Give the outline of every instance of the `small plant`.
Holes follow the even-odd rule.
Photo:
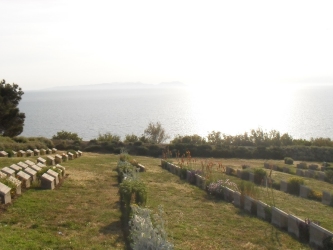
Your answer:
[[[301,178],[297,177],[293,177],[288,180],[288,193],[293,194],[299,196],[300,190],[300,185],[303,185],[304,184],[304,180]]]
[[[256,168],[255,170],[254,168],[254,180],[255,184],[260,185],[263,181],[264,179],[267,175],[266,171],[264,169],[260,168]]]
[[[322,196],[323,196],[321,192],[315,191],[311,189],[309,193],[308,194],[308,198],[314,200],[318,201],[322,201]]]
[[[293,165],[293,159],[290,157],[285,157],[284,159],[284,163],[289,165]]]
[[[246,195],[256,199],[259,195],[259,191],[257,187],[251,182],[241,181],[241,183],[239,185],[239,189],[242,196],[244,196]]]

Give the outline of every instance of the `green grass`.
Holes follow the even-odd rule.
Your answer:
[[[118,187],[115,169],[119,155],[84,153],[82,157],[62,164],[66,169],[68,176],[60,188],[52,191],[33,189],[27,190],[0,214],[0,249],[124,249],[124,241],[120,226],[120,217]],[[216,199],[198,188],[183,181],[160,167],[160,159],[145,157],[133,157],[146,167],[147,172],[140,173],[140,177],[146,184],[148,191],[147,207],[156,212],[159,204],[163,206],[165,211],[164,218],[167,222],[166,228],[169,235],[169,240],[174,243],[176,249],[299,249],[311,249],[308,245],[301,244],[287,233],[277,229],[268,223],[248,214],[228,203]],[[0,166],[2,167],[28,159],[33,160],[37,157],[28,158],[0,158]],[[298,203],[297,208],[309,211],[313,215],[308,203]],[[277,202],[288,203],[282,199],[277,198]],[[323,214],[319,208],[316,213]],[[327,214],[332,214],[332,210],[328,210]],[[302,217],[297,211],[296,216]]]

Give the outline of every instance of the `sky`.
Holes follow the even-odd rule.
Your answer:
[[[180,0],[154,1],[70,0],[0,0],[0,78],[10,83],[17,83],[24,90],[33,90],[59,86],[69,86],[121,82],[140,82],[150,84],[178,81],[192,87],[209,90],[216,88],[265,86],[270,87],[283,84],[333,84],[333,1],[309,1],[303,0],[255,1],[222,0],[214,1],[184,1]]]

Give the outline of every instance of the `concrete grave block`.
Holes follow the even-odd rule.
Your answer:
[[[244,197],[241,195],[242,194],[236,191],[234,191],[233,196],[233,203],[236,207],[241,208],[245,207],[244,206]]]
[[[304,175],[304,171],[301,169],[296,169],[296,175],[301,176],[303,177]]]
[[[227,175],[231,175],[233,168],[229,166],[226,166],[226,173]]]
[[[250,172],[249,175],[249,181],[254,183],[254,173]]]
[[[300,238],[300,234],[299,225],[302,223],[306,224],[305,223],[305,221],[293,215],[289,214],[288,217],[288,233],[289,233],[299,239]]]
[[[324,172],[318,172],[318,179],[321,181],[325,181],[326,177],[326,173]]]
[[[13,169],[6,167],[5,167],[1,169],[1,172],[5,173],[7,176],[11,176],[15,177],[15,171]]]
[[[57,154],[56,154],[54,158],[55,158],[55,163],[57,164],[62,163],[62,156],[61,156]]]
[[[43,158],[42,157],[38,157],[37,159],[37,163],[41,163],[45,165],[46,165],[47,161]]]
[[[82,153],[79,149],[77,152],[79,157],[83,156],[82,155]]]
[[[12,169],[16,172],[14,173],[18,173],[21,169],[22,171],[22,167],[19,166],[15,164],[12,164],[12,165],[8,167]]]
[[[42,188],[47,189],[51,189],[52,191],[55,187],[55,178],[46,173],[44,173],[41,177],[41,184]]]
[[[242,174],[242,171],[238,169],[237,170],[237,177],[240,178],[241,178]]]
[[[20,171],[17,173],[17,177],[20,181],[21,179],[22,184],[25,188],[29,188],[31,186],[31,182],[32,180],[31,176],[26,173],[22,171]]]
[[[34,156],[40,156],[40,150],[36,149],[34,149]]]
[[[318,170],[319,169],[319,165],[315,164],[310,164],[308,167],[309,169],[314,170]]]
[[[19,195],[21,194],[21,181],[17,179],[14,177],[10,176],[9,178],[8,176],[8,180],[16,186],[16,194]]]
[[[15,165],[17,165],[23,169],[27,168],[28,166],[26,163],[20,162]]]
[[[305,176],[309,178],[314,178],[315,174],[315,171],[313,170],[309,170],[305,171]]]
[[[256,206],[257,204],[257,217],[264,220],[270,220],[271,215],[269,215],[267,211],[269,210],[270,212],[271,207],[265,203],[259,200],[258,199]]]
[[[142,164],[138,164],[139,170],[139,172],[145,172],[146,170],[146,169]],[[179,169],[180,169],[178,166],[176,167]],[[179,175],[179,174],[178,173],[178,175]]]
[[[47,156],[46,163],[47,161],[47,165],[55,165],[55,161],[54,157],[50,156]]]
[[[57,151],[57,149],[56,148],[52,148],[52,152],[54,155]]]
[[[281,180],[280,183],[280,191],[287,192],[288,190],[288,182],[286,181]]]
[[[315,245],[319,247],[323,247],[323,240],[328,237],[333,236],[333,233],[318,225],[314,223],[310,222],[309,228],[310,232],[310,239],[309,241],[310,245]]]
[[[36,165],[32,165],[31,167],[30,165],[30,168],[38,172],[42,170],[42,168]]]
[[[41,168],[47,167],[46,166],[46,165],[42,163],[39,162],[35,165],[37,166]]]
[[[197,174],[195,174],[196,182],[196,186],[200,188],[201,189],[205,189],[205,178]]]
[[[30,175],[30,176],[32,180],[32,181],[36,181],[37,179],[37,171],[34,170],[29,167],[28,167],[23,170],[26,174]]]
[[[0,151],[0,157],[8,157],[8,153],[4,151]]]
[[[29,167],[35,165],[35,163],[29,160],[27,160],[23,163],[26,163]]]
[[[286,173],[290,173],[290,171],[289,167],[283,167],[283,172]]]
[[[277,171],[278,167],[277,165],[273,165],[272,168],[274,171]]]
[[[256,200],[249,196],[245,195],[244,200],[244,209],[251,214],[252,214],[256,215],[257,213]]]
[[[55,185],[58,185],[59,181],[59,174],[51,169],[49,169],[46,173],[51,176],[54,177],[55,183]]]
[[[270,164],[266,162],[264,164],[264,168],[266,169],[270,169]]]
[[[191,173],[188,169],[187,171],[186,176],[186,180],[189,184],[191,182],[191,178],[190,180],[191,176]]]
[[[300,197],[304,198],[308,198],[308,195],[311,190],[310,188],[304,185],[300,185]]]
[[[73,160],[74,159],[74,155],[70,152],[68,152],[68,158],[69,160]]]
[[[64,162],[68,161],[68,155],[63,153],[62,155],[62,159]]]
[[[179,166],[175,166],[174,171],[175,171],[174,174],[178,176],[180,176],[181,168]],[[146,171],[145,170],[145,167],[141,165],[143,168],[142,167],[142,172]],[[141,171],[141,168],[140,169]]]
[[[322,191],[322,203],[329,206],[333,204],[332,194],[330,192],[326,191]]]
[[[17,152],[13,150],[12,151],[13,157],[17,157]]]
[[[11,201],[11,192],[10,194],[11,188],[0,182],[0,192],[1,202],[5,204],[10,203]]]
[[[26,153],[25,151],[21,150],[20,149],[17,153],[17,156],[20,157],[25,157]]]
[[[26,156],[28,157],[33,156],[33,151],[29,149],[26,151]]]
[[[272,207],[272,221],[271,223],[276,226],[280,228],[281,229],[287,229],[288,227],[288,214],[281,210],[275,207]]]
[[[46,150],[44,149],[40,149],[40,155],[45,155],[46,154]]]
[[[54,167],[61,169],[62,171],[62,176],[66,176],[65,175],[66,168],[58,164]]]
[[[46,154],[51,154],[52,152],[52,150],[48,148],[46,150]]]
[[[224,200],[228,202],[233,202],[234,195],[234,191],[231,189],[227,187],[223,187]]]

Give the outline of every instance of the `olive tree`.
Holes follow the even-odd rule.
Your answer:
[[[24,121],[25,119],[25,114],[20,112],[18,106],[19,102],[21,99],[24,93],[20,87],[16,84],[9,84],[3,79],[0,83],[0,135],[11,137],[15,137],[23,132]]]
[[[162,126],[160,122],[152,123],[151,121],[148,125],[148,126],[144,131],[144,135],[148,140],[151,143],[160,143],[165,142],[168,138],[169,140],[169,135],[166,134],[165,130]]]

